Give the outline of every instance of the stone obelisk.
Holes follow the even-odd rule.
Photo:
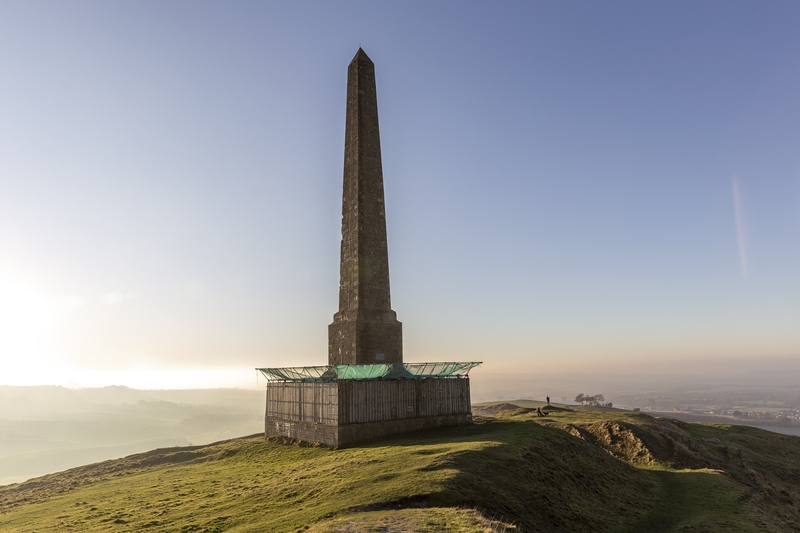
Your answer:
[[[363,50],[359,49],[348,68],[347,99],[343,189],[342,232],[340,269],[339,309],[329,327],[329,364],[402,363],[402,326],[391,308],[384,196],[374,64]]]

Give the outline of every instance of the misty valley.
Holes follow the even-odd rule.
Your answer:
[[[262,391],[227,389],[190,390],[138,390],[122,387],[75,389],[52,386],[20,387],[0,386],[0,485],[19,482],[37,476],[81,465],[124,456],[157,448],[203,444],[263,432],[263,395]]]

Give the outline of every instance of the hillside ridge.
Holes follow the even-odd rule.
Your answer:
[[[548,417],[537,417],[534,410],[509,408],[488,416],[477,416],[474,426],[433,430],[341,450],[267,442],[259,434],[202,446],[165,448],[64,471],[0,489],[0,528],[4,531],[56,530],[65,531],[303,531],[326,532],[389,531],[599,531],[800,531],[800,439],[747,427],[688,423],[636,413],[551,410]]]

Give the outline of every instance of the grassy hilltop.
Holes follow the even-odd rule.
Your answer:
[[[204,446],[163,449],[69,470],[0,489],[0,531],[26,531],[326,532],[487,531],[629,532],[800,531],[800,438],[739,426],[691,424],[630,412],[581,412],[554,408],[547,418],[538,418],[532,410],[503,405],[475,410],[494,415],[478,417],[474,426],[429,431],[349,449],[335,450],[267,442],[257,436]]]

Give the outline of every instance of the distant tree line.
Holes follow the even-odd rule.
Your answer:
[[[575,403],[580,403],[581,405],[598,406],[612,407],[614,405],[610,402],[606,403],[603,394],[591,395],[586,395],[582,393],[577,395],[575,399]]]

